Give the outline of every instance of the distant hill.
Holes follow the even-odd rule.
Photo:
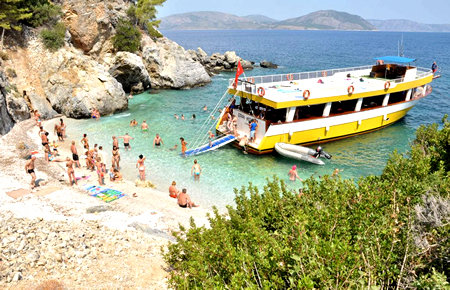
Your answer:
[[[277,22],[279,21],[272,18],[262,15],[248,15],[242,17],[253,21],[257,23],[264,24],[272,24]]]
[[[315,29],[338,30],[375,30],[375,27],[359,16],[332,10],[322,10],[301,17],[280,21],[261,15],[238,16],[219,12],[206,11],[177,14],[165,17],[161,19],[160,30],[205,30],[250,29]]]
[[[450,32],[450,24],[427,24],[415,22],[410,20],[400,19],[378,20],[370,19],[369,22],[375,26],[377,30],[384,31],[392,31],[415,32]]]
[[[276,23],[278,29],[301,29],[346,30],[376,30],[375,26],[374,26],[361,17],[353,14],[331,10],[323,10],[315,12],[300,17],[289,19]]]
[[[201,11],[199,12],[193,12],[173,15],[162,18],[162,19],[159,29],[164,30],[217,30],[240,29],[244,30],[251,29],[261,29],[268,28],[268,26],[262,23],[258,23],[250,18],[240,17],[235,15],[218,12],[206,11]]]

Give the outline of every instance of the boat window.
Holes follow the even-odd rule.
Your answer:
[[[266,120],[268,120],[272,122],[272,123],[276,123],[285,122],[286,120],[286,115],[287,109],[274,109],[270,107],[267,107],[266,110]]]
[[[354,100],[341,101],[335,102],[332,103],[330,114],[332,115],[335,114],[339,114],[354,111],[357,103],[358,99],[354,99]]]
[[[301,106],[296,108],[296,111],[294,116],[294,120],[308,119],[309,118],[322,117],[325,106],[325,104],[317,104],[319,105]]]
[[[379,96],[367,97],[363,99],[362,109],[372,108],[375,107],[382,106],[382,105],[385,95],[377,95]]]
[[[373,66],[370,75],[371,77],[389,79],[395,79],[399,78],[404,77],[407,69],[407,67],[405,66],[394,64],[380,64],[382,65],[377,65]]]
[[[393,104],[398,103],[404,101],[405,101],[406,97],[407,91],[400,91],[402,92],[391,93],[390,95],[388,104]]]

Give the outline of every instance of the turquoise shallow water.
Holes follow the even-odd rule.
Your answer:
[[[194,182],[189,174],[194,158],[182,158],[176,153],[167,149],[179,143],[179,137],[184,137],[188,143],[192,143],[208,114],[201,111],[204,104],[212,109],[225,90],[228,78],[233,77],[233,73],[224,73],[213,78],[213,82],[205,87],[189,90],[166,90],[138,95],[130,101],[129,110],[112,116],[104,117],[99,121],[87,120],[72,121],[68,123],[70,136],[78,141],[84,132],[89,135],[90,143],[102,144],[110,153],[113,135],[119,136],[128,133],[135,138],[131,143],[133,149],[129,152],[121,150],[123,172],[127,178],[135,179],[139,176],[135,166],[138,154],[147,156],[147,177],[166,193],[171,180],[176,180],[179,188],[186,187],[194,200],[204,205],[215,205],[222,206],[233,202],[233,188],[238,188],[251,182],[259,186],[275,174],[286,180],[291,165],[296,164],[301,178],[331,174],[334,168],[343,169],[342,176],[348,178],[380,173],[390,153],[395,149],[404,152],[413,138],[415,130],[422,123],[439,122],[444,114],[449,112],[450,103],[447,92],[450,85],[444,68],[450,66],[450,61],[445,48],[450,44],[450,34],[414,33],[404,33],[407,55],[417,57],[419,66],[428,67],[435,58],[442,68],[444,76],[433,83],[433,93],[409,112],[406,118],[387,128],[376,132],[329,143],[322,147],[334,156],[324,167],[287,159],[275,154],[264,156],[245,155],[230,145],[215,152],[197,156],[198,161],[204,170],[200,182]],[[190,31],[186,32],[166,32],[167,36],[188,48],[203,47],[208,53],[235,50],[246,59],[258,61],[268,59],[282,65],[278,70],[257,69],[246,72],[247,76],[312,70],[339,67],[364,65],[372,62],[372,58],[379,55],[396,54],[396,42],[402,36],[398,33],[350,32],[261,31]],[[136,119],[140,124],[145,118],[150,128],[150,134],[144,134],[137,128],[129,128],[130,119]],[[164,142],[163,148],[152,148],[155,133],[160,134]],[[174,119],[174,113],[187,116],[185,121]],[[294,189],[301,187],[301,183],[289,184]],[[197,115],[196,120],[191,120],[192,113]]]

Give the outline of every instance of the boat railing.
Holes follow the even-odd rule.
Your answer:
[[[285,74],[271,75],[257,76],[247,77],[243,79],[239,79],[237,86],[241,89],[238,89],[244,91],[251,93],[256,93],[256,89],[257,85],[263,84],[274,83],[285,81],[297,81],[301,80],[318,78],[323,77],[332,76],[338,73],[348,73],[354,71],[358,71],[370,69],[374,66],[368,65],[366,66],[352,67],[348,68],[334,69],[324,70],[320,71],[304,72]],[[422,78],[432,74],[431,69],[417,67],[416,79]],[[394,79],[388,81],[395,83],[400,83],[404,81],[403,77]],[[234,79],[229,79],[229,88],[232,88],[234,84]]]

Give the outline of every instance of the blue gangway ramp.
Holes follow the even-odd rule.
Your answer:
[[[185,152],[185,156],[187,157],[189,156],[193,156],[208,152],[209,151],[217,149],[228,144],[232,142],[236,139],[235,136],[231,135],[227,135],[225,136],[217,139],[211,142],[211,147],[209,143],[194,149],[189,150]]]

